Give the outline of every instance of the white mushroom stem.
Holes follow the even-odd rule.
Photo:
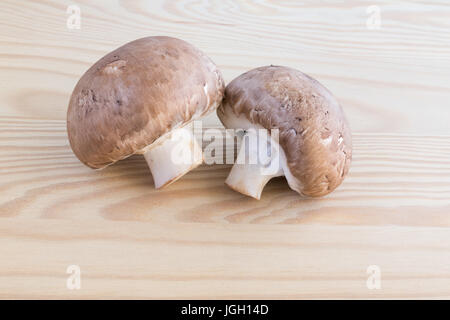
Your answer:
[[[248,129],[245,134],[235,163],[230,173],[225,182],[228,186],[234,190],[257,199],[260,199],[261,194],[264,187],[271,178],[284,175],[282,167],[285,161],[284,154],[278,143],[274,137],[269,135],[262,130]]]
[[[151,171],[154,180],[155,188],[159,189],[172,183],[202,163],[203,159],[202,151],[195,138],[191,129],[185,127],[174,130],[167,136],[161,138],[153,144],[145,151],[144,156]]]

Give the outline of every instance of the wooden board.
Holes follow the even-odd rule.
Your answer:
[[[446,1],[377,1],[382,18],[379,30],[366,27],[372,2],[360,1],[253,1],[31,1],[5,0],[0,3],[0,219],[0,298],[439,298],[450,298],[450,7]],[[107,52],[128,41],[147,35],[168,35],[185,39],[203,50],[218,64],[227,82],[250,68],[271,64],[288,65],[315,76],[335,94],[344,107],[354,132],[354,159],[349,176],[335,192],[322,199],[302,200],[279,178],[269,182],[259,202],[229,190],[223,183],[230,165],[202,166],[165,190],[155,191],[150,174],[142,157],[134,156],[102,171],[93,171],[83,166],[70,151],[65,128],[65,117],[69,96],[77,80],[89,66]],[[81,9],[81,29],[68,29],[66,8],[74,3]],[[72,264],[81,268],[81,289],[67,289],[67,268]],[[369,289],[367,268],[376,265],[380,271],[381,289]],[[211,115],[204,120],[204,127],[219,127],[217,116]]]

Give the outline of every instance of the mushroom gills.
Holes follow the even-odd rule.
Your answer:
[[[143,153],[152,174],[156,190],[157,189],[164,187],[174,182],[191,170],[203,163],[203,156],[202,151],[193,134],[192,130],[186,126],[172,131],[167,135],[163,136],[147,148]]]

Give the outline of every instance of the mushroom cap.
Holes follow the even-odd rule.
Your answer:
[[[89,68],[77,83],[70,99],[67,116],[67,127],[70,144],[74,152],[81,162],[92,168],[101,168],[141,151],[160,137],[216,109],[223,97],[224,89],[224,82],[221,74],[214,63],[204,54],[189,43],[175,38],[157,36],[143,38],[130,42],[106,55]]]
[[[239,118],[243,117],[251,123],[269,130],[279,128],[279,143],[285,154],[287,165],[292,175],[297,181],[291,184],[289,180],[291,175],[285,175],[290,185],[300,185],[302,190],[295,190],[306,196],[323,196],[334,190],[343,180],[349,169],[352,156],[352,143],[351,132],[343,111],[341,107],[332,94],[316,80],[297,70],[281,66],[266,66],[251,70],[241,75],[228,84],[225,90],[225,97],[222,104],[217,111],[218,115],[225,127],[239,129],[240,122],[232,117]]]

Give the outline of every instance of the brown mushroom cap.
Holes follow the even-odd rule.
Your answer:
[[[224,90],[224,81],[216,66],[207,56],[187,42],[174,38],[157,36],[144,38],[130,42],[108,54],[95,63],[81,78],[74,89],[70,100],[67,117],[67,126],[70,143],[75,154],[83,163],[92,168],[101,168],[131,155],[152,144],[155,140],[174,129],[179,127],[212,111],[221,103]]]
[[[226,127],[238,129],[237,123],[228,117],[225,109],[230,107],[236,117],[244,116],[248,121],[269,130],[275,128],[279,128],[279,143],[285,153],[288,166],[292,174],[302,185],[302,190],[296,190],[305,196],[323,196],[334,190],[343,180],[349,169],[352,156],[352,142],[350,130],[342,109],[332,94],[316,80],[301,72],[291,68],[279,66],[265,66],[248,71],[235,79],[226,87],[224,101],[217,111],[219,117]]]

